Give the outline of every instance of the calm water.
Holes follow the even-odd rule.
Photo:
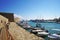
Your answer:
[[[44,27],[47,31],[48,29],[49,33],[56,33],[60,32],[60,24],[56,23],[40,23],[42,27]],[[30,25],[34,27],[36,26],[36,23],[32,22],[29,22],[29,26]]]
[[[56,23],[40,23],[42,27],[43,27],[47,30],[48,30],[50,34],[56,33],[60,33],[60,24]],[[36,23],[32,22],[29,22],[29,26],[30,25],[34,27],[36,26]],[[46,40],[48,40],[47,38]]]

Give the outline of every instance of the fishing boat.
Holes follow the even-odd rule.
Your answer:
[[[54,31],[54,33],[53,34],[50,34],[48,36],[48,38],[53,40],[60,40],[60,29],[51,29],[52,31]],[[56,32],[55,32],[56,31]]]
[[[37,35],[37,36],[45,38],[47,36],[48,36],[49,33],[45,31],[38,28],[35,29],[34,28],[31,32]]]
[[[28,24],[28,21],[22,21],[24,22],[20,23],[20,26],[21,24],[24,29],[28,29],[32,27]]]
[[[54,40],[57,39],[55,40],[60,40],[60,34],[52,34],[47,36],[49,37],[49,38]]]
[[[49,33],[44,31],[40,31],[42,32],[38,32],[38,35],[42,37],[44,37],[48,36]]]
[[[31,28],[31,33],[38,34],[36,33],[40,32],[44,31],[39,28],[33,28],[32,30]]]
[[[37,35],[38,36],[44,37],[48,36],[49,33],[43,28],[42,29],[41,24],[38,24],[37,22],[36,27],[35,27],[30,31],[33,33]]]

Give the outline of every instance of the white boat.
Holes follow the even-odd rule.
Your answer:
[[[44,31],[39,28],[33,28],[32,30],[31,28],[31,33],[37,34],[39,32]]]
[[[45,31],[47,30],[42,30],[41,28],[36,27],[34,28],[30,31],[38,36],[44,37],[48,36],[49,33]]]
[[[19,24],[23,26],[22,27],[26,29],[31,28],[31,26],[29,25],[27,21],[25,21]]]
[[[42,31],[43,32],[38,32],[39,35],[48,35],[49,33]]]
[[[58,34],[52,34],[47,36],[50,38],[53,39],[59,39],[60,40],[60,35]]]
[[[60,29],[51,29],[55,31],[60,31]]]
[[[39,36],[43,37],[48,36],[49,33],[42,31],[44,32],[38,32],[38,36]]]
[[[32,32],[42,32],[44,30],[32,30]]]

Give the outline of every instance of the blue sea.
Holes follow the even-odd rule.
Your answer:
[[[60,33],[60,24],[58,23],[40,23],[41,25],[41,27],[43,27],[47,30],[49,30],[47,31],[51,34],[57,33]],[[30,26],[31,25],[32,27],[36,27],[36,23],[32,22],[28,22]]]

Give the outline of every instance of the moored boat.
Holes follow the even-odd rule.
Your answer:
[[[49,37],[49,38],[54,40],[57,39],[55,40],[60,40],[60,34],[52,34],[47,36]]]
[[[38,32],[38,35],[48,35],[49,33],[42,31],[43,32]]]

